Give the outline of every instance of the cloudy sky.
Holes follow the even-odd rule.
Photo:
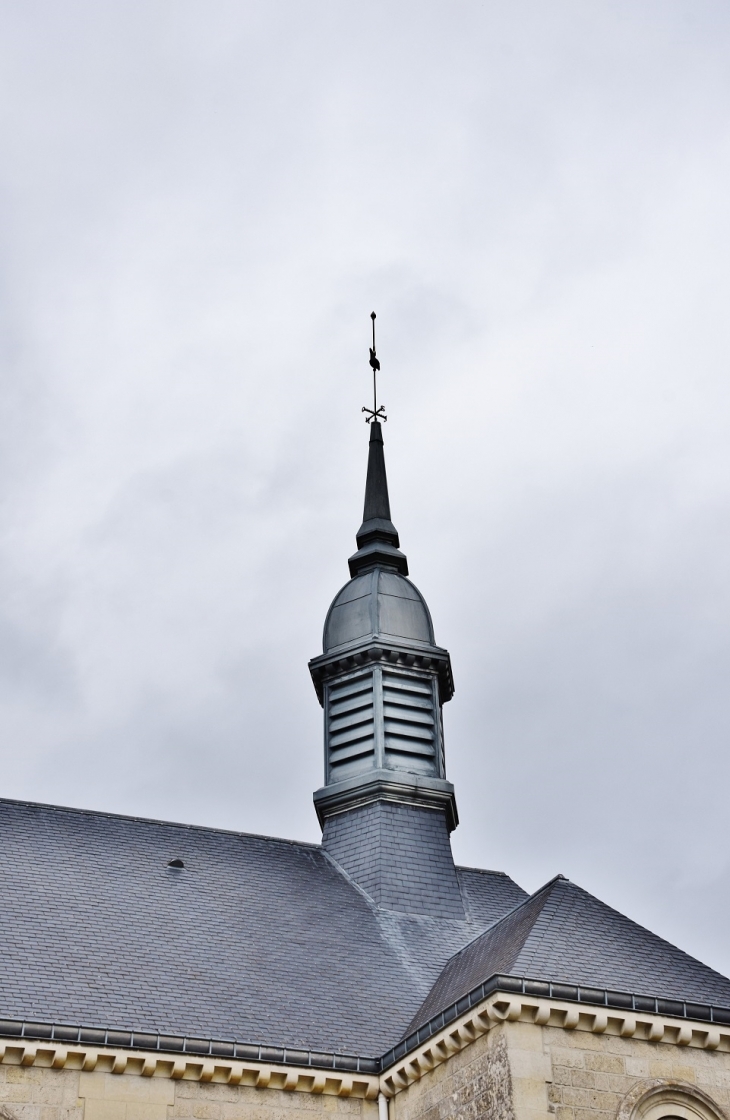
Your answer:
[[[458,692],[445,712],[447,760],[462,819],[453,844],[459,862],[503,869],[531,890],[559,871],[718,968],[730,971],[730,848],[727,829],[730,782],[730,8],[719,0],[445,2],[185,0],[6,0],[0,6],[0,402],[0,794],[13,797],[318,840],[310,793],[322,782],[321,714],[308,674],[328,604],[346,578],[365,487],[368,314],[377,309],[392,511],[415,581],[430,602],[439,642],[450,648]]]

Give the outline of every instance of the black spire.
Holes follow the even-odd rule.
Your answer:
[[[374,519],[387,521],[395,534],[395,529],[390,521],[390,513],[387,478],[384,456],[384,444],[381,425],[375,420],[370,426],[370,433],[369,452],[363,518],[364,523]]]
[[[389,567],[404,575],[408,574],[407,558],[399,550],[399,540],[397,531],[390,518],[390,511],[382,429],[379,421],[373,420],[370,424],[369,452],[364,506],[363,522],[356,536],[358,550],[349,560],[351,577],[376,566]]]

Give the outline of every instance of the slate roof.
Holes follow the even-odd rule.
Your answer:
[[[399,1037],[449,957],[526,895],[505,874],[459,869],[468,919],[447,921],[379,910],[319,846],[224,831],[0,800],[0,1017],[231,1040],[328,1052],[378,1056]],[[167,867],[173,858],[183,859],[184,871]]]
[[[0,799],[0,1020],[20,1020],[222,1040],[375,1058],[496,974],[697,1001],[730,1008],[730,981],[625,917],[560,876],[530,897],[505,874],[457,868],[467,919],[449,920],[379,909],[319,846],[251,835]],[[182,871],[167,866],[173,858],[185,862]]]
[[[730,980],[615,910],[562,876],[558,876],[486,930],[449,961],[407,1030],[409,1034],[494,975],[502,974],[585,987],[648,995],[659,998],[730,1007]]]

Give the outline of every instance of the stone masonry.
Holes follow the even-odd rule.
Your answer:
[[[615,1120],[628,1094],[659,1080],[688,1089],[696,1088],[710,1098],[717,1116],[730,1115],[730,1052],[715,1052],[657,1042],[517,1022],[501,1024],[397,1094],[391,1102],[391,1120]]]
[[[356,1098],[344,1099],[329,1095],[216,1084],[204,1084],[182,1080],[120,1076],[109,1073],[33,1068],[2,1064],[0,1068],[0,1120],[309,1120],[318,1115],[332,1120],[378,1120],[378,1102]]]
[[[398,1092],[388,1103],[389,1120],[633,1120],[634,1112],[626,1104],[640,1099],[643,1089],[665,1084],[687,1095],[688,1110],[672,1108],[665,1114],[683,1120],[708,1116],[720,1120],[730,1117],[730,1051],[701,1048],[520,1022],[502,1022]],[[378,1102],[359,1096],[342,1097],[329,1092],[294,1091],[158,1076],[127,1076],[101,1070],[54,1069],[51,1065],[19,1066],[5,1054],[0,1069],[0,1120],[300,1120],[320,1116],[335,1120],[378,1120]],[[693,1092],[701,1103],[693,1112]]]

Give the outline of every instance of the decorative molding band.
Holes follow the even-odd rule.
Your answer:
[[[421,649],[372,639],[349,650],[333,654],[321,655],[310,660],[309,668],[320,704],[324,703],[323,682],[344,672],[351,671],[371,663],[390,664],[435,673],[438,678],[441,704],[448,702],[454,694],[454,685],[450,657],[447,650],[433,646],[425,646]]]
[[[395,1061],[381,1076],[381,1091],[387,1096],[392,1097],[486,1033],[497,1024],[507,1022],[520,1022],[663,1043],[730,1052],[730,1024],[722,1028],[702,1021],[693,1022],[627,1010],[623,1011],[605,1006],[581,1006],[565,1001],[535,998],[497,993],[432,1035],[428,1042],[410,1051],[400,1061]]]
[[[208,1057],[215,1059],[235,1059],[266,1065],[288,1065],[349,1073],[378,1074],[383,1067],[379,1058],[311,1051],[287,1047],[279,1047],[190,1036],[179,1036],[156,1033],[23,1020],[0,1019],[0,1039],[42,1042],[77,1047],[110,1048],[190,1056],[195,1060]]]
[[[219,1083],[375,1100],[379,1091],[390,1098],[500,1023],[519,1022],[730,1053],[730,1010],[661,999],[495,975],[379,1058],[339,1055],[210,1040],[6,1020],[0,1020],[0,1064],[81,1070]]]
[[[378,1076],[307,1067],[283,1066],[260,1062],[227,1061],[220,1058],[186,1055],[163,1054],[157,1051],[131,1050],[81,1046],[15,1038],[0,1040],[0,1064],[70,1070],[97,1071],[115,1074],[247,1086],[261,1089],[265,1088],[375,1100],[379,1091]]]
[[[380,1058],[380,1069],[389,1067],[456,1020],[469,1010],[482,1005],[487,998],[497,993],[552,999],[625,1012],[629,1011],[709,1023],[730,1028],[730,1009],[717,1006],[624,992],[500,974],[494,974],[406,1037]]]
[[[445,812],[449,831],[453,831],[458,826],[458,815],[453,784],[444,779],[416,776],[391,770],[374,770],[362,775],[326,786],[315,792],[313,799],[319,822],[323,827],[326,817],[381,800]]]

